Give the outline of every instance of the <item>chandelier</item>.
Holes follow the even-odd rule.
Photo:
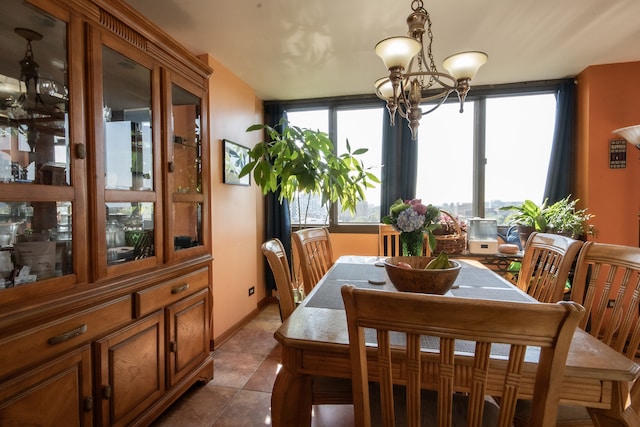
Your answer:
[[[24,89],[21,88],[21,94],[18,100],[18,104],[26,111],[41,115],[51,115],[52,112],[64,112],[64,105],[61,101],[68,101],[68,91],[65,86],[57,82],[50,77],[39,72],[39,65],[35,60],[31,43],[33,41],[39,41],[43,38],[42,34],[30,29],[24,28],[14,28],[15,33],[26,40],[26,49],[24,58],[19,61],[20,65],[20,85],[24,84]],[[44,100],[43,95],[47,96],[52,100],[51,105]]]
[[[463,113],[463,104],[470,87],[470,82],[480,67],[486,62],[488,57],[485,53],[476,51],[457,53],[446,58],[443,62],[443,66],[449,73],[441,72],[435,66],[431,50],[433,35],[431,29],[431,19],[421,0],[413,0],[411,4],[412,12],[407,19],[408,35],[388,38],[381,41],[375,47],[376,54],[380,56],[389,72],[389,76],[375,81],[376,95],[387,103],[391,124],[395,125],[396,111],[407,120],[414,141],[417,137],[417,131],[421,117],[435,110],[455,91],[460,101],[460,112]],[[420,104],[432,102],[424,112]]]
[[[15,33],[26,40],[26,48],[24,56],[19,62],[20,68],[20,74],[18,82],[18,97],[13,99],[8,98],[4,100],[3,107],[11,108],[11,117],[18,123],[20,132],[25,134],[29,147],[34,151],[42,130],[58,133],[64,125],[64,114],[67,110],[68,92],[66,86],[57,82],[52,78],[40,72],[40,67],[34,56],[32,45],[32,41],[39,41],[43,39],[42,34],[27,28],[14,28]]]

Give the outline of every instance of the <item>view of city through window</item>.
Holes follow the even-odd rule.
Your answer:
[[[510,212],[498,209],[503,206],[518,204],[529,198],[537,203],[542,203],[550,155],[555,121],[555,95],[543,94],[490,98],[486,100],[486,140],[484,160],[473,156],[478,148],[474,146],[474,116],[475,102],[466,102],[464,114],[459,114],[459,105],[455,103],[446,104],[421,119],[418,140],[418,154],[417,197],[446,211],[464,221],[475,216],[476,210],[473,205],[474,169],[484,167],[484,217],[497,219],[503,225]],[[361,108],[357,109],[338,109],[337,114],[337,152],[345,152],[347,139],[353,150],[364,147],[370,150],[361,158],[379,178],[382,164],[382,115],[387,113],[385,108]],[[316,199],[304,196],[299,200],[294,200],[290,206],[292,223],[308,225],[329,225],[329,212]],[[355,216],[348,212],[340,212],[335,222],[353,224],[380,223],[380,187],[366,191],[366,200],[359,204]],[[288,118],[291,125],[329,132],[329,110],[325,109],[289,111]],[[406,121],[398,116],[396,126],[406,126]],[[526,152],[526,161],[521,159]]]

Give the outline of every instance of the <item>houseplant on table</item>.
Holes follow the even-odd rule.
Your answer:
[[[399,199],[390,206],[389,214],[382,218],[383,223],[392,225],[396,231],[400,232],[400,240],[402,248],[402,252],[404,256],[422,256],[423,250],[424,235],[426,234],[428,238],[428,243],[432,251],[435,249],[436,241],[433,231],[441,226],[438,222],[440,212],[438,208],[430,204],[425,206],[420,199],[405,200]]]
[[[500,210],[511,211],[515,211],[507,217],[507,221],[517,226],[522,250],[523,249],[530,234],[535,231],[540,232],[545,232],[547,228],[547,219],[545,215],[547,199],[546,198],[540,206],[531,200],[527,199],[520,205],[513,205],[501,207]]]
[[[558,201],[552,204],[545,209],[544,215],[546,219],[547,227],[547,231],[551,233],[562,234],[575,239],[583,238],[588,235],[595,235],[594,228],[588,224],[588,220],[593,217],[586,208],[577,210],[576,205],[580,199],[571,200],[571,194],[565,198]]]

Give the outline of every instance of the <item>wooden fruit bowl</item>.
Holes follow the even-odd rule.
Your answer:
[[[384,262],[386,272],[390,280],[399,291],[435,294],[444,294],[451,289],[459,273],[461,266],[458,262],[450,259],[450,263],[453,267],[445,269],[433,269],[425,270],[424,268],[433,257],[423,257],[421,256],[411,257],[400,256],[387,258]],[[399,267],[397,262],[403,262],[412,266],[411,269]]]

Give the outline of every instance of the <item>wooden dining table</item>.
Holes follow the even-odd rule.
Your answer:
[[[312,391],[311,376],[321,376],[351,379],[347,324],[340,289],[346,283],[359,287],[397,291],[389,279],[380,257],[344,256],[339,258],[323,278],[274,334],[282,349],[282,365],[277,375],[273,388],[271,406],[272,425],[276,427],[307,426],[311,424]],[[631,385],[640,374],[640,366],[579,328],[574,335],[568,355],[561,392],[561,403],[588,407],[595,426],[640,426],[632,405],[639,403],[629,398]],[[537,303],[531,297],[474,259],[457,259],[463,266],[452,288],[444,297],[459,297]],[[528,387],[523,387],[519,397],[525,399],[532,396],[534,369],[528,369],[524,375],[531,375]],[[535,350],[527,363],[535,365]]]

